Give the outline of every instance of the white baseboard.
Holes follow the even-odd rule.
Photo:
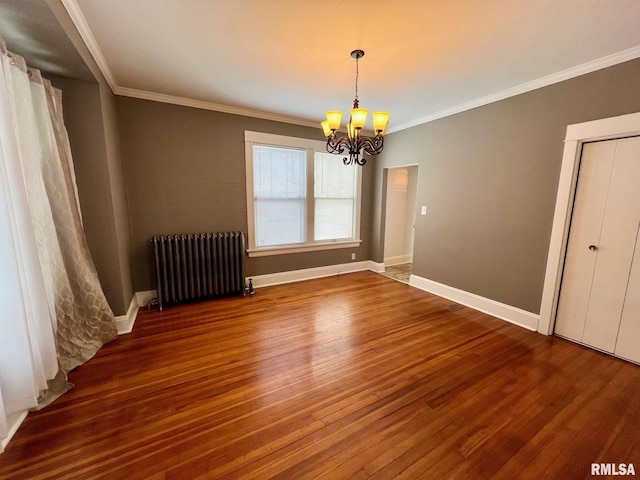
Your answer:
[[[376,272],[384,271],[384,264],[380,264],[370,261],[357,262],[312,268],[261,275],[247,277],[247,282],[250,277],[255,288],[289,283],[337,275],[354,272],[368,270],[372,270]]]
[[[29,411],[25,410],[23,411],[14,413],[9,415],[6,420],[8,429],[7,438],[1,439],[0,446],[0,453],[2,453],[11,440],[26,417]]]
[[[124,315],[116,316],[117,328],[118,334],[121,335],[131,333],[134,324],[138,309],[138,304],[137,304],[135,295],[133,296],[126,314]]]
[[[156,291],[154,290],[135,292],[134,296],[133,296],[126,314],[120,316],[116,316],[118,334],[121,335],[131,333],[138,313],[139,307],[145,306],[150,299],[156,297]]]
[[[400,265],[398,264],[412,263],[413,258],[413,254],[407,254],[403,255],[389,257],[385,257],[384,260],[384,265],[389,266]]]
[[[539,315],[505,304],[471,293],[452,287],[415,275],[410,275],[409,285],[448,299],[458,303],[517,325],[536,332],[539,320]]]
[[[539,315],[471,293],[452,287],[415,275],[410,275],[409,285],[434,294],[533,331],[537,330]],[[382,274],[385,270],[385,263],[379,263],[372,261],[363,261],[334,265],[246,277],[247,284],[250,277],[255,288],[289,283],[367,270]],[[157,297],[157,290],[149,290],[136,292],[126,316],[118,317],[118,334],[131,333],[139,307],[143,307],[153,298]]]
[[[385,263],[378,263],[371,261],[369,261],[369,270],[370,270],[377,273],[383,273],[385,270]]]

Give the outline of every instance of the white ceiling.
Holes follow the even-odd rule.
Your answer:
[[[640,56],[640,0],[210,0],[61,0],[116,93],[312,125],[322,120],[327,109],[349,110],[354,96],[355,62],[349,55],[357,47],[366,53],[360,64],[359,93],[361,108],[391,111],[390,131],[398,130]]]
[[[95,78],[67,36],[49,7],[44,0],[0,0],[0,36],[5,42],[9,50],[26,58],[30,66],[41,70],[47,74],[52,74],[95,82]]]

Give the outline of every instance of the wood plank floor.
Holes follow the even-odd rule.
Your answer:
[[[640,367],[556,338],[542,336],[371,272],[360,273],[259,289],[255,295],[166,308],[163,312],[140,311],[134,331],[103,347],[95,358],[69,375],[76,388],[40,413],[30,414],[0,459],[0,479],[202,479],[206,478],[439,479],[589,478],[591,462],[633,463],[640,470]]]

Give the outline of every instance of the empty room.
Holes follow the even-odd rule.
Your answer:
[[[354,0],[0,0],[0,305],[0,480],[30,479],[577,479],[640,475],[640,3],[635,0],[586,1]]]

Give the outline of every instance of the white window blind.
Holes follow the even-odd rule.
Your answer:
[[[356,194],[357,181],[355,168],[348,167],[343,164],[342,157],[325,153],[315,152],[315,174],[314,178],[315,192],[315,225],[314,232],[316,241],[329,240],[350,239],[354,237]]]
[[[342,157],[326,153],[324,142],[314,140],[246,131],[245,136],[245,147],[247,182],[247,211],[249,246],[248,251],[250,256],[259,256],[339,248],[359,247],[360,167],[344,166]]]
[[[306,185],[307,181],[306,162],[306,151],[268,146],[254,145],[253,150],[254,174],[255,217],[256,247],[305,243],[306,227]]]

